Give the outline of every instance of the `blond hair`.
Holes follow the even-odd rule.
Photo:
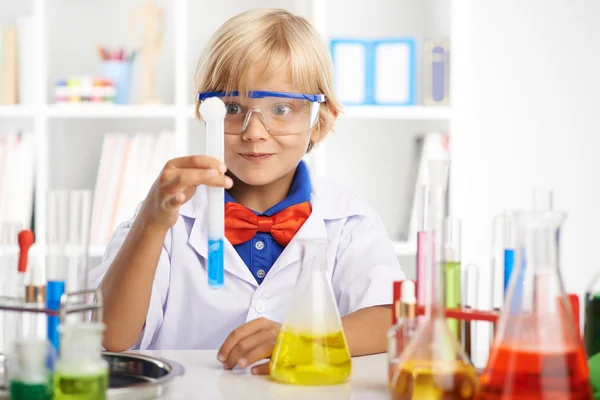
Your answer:
[[[197,93],[212,91],[238,91],[246,94],[252,87],[252,78],[256,72],[261,72],[261,79],[267,80],[286,67],[290,69],[293,85],[305,94],[326,94],[326,104],[320,108],[318,124],[319,129],[332,129],[336,116],[341,110],[341,105],[335,97],[333,83],[333,63],[327,46],[321,37],[306,19],[282,9],[256,9],[239,14],[225,22],[215,33],[202,53],[196,69],[196,89]],[[311,141],[308,151],[315,145]],[[196,111],[198,117],[199,101]],[[256,71],[257,66],[262,71]]]

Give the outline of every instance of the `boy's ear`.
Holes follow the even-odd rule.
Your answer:
[[[329,107],[330,112],[333,116],[328,123],[323,123],[321,117],[313,129],[311,136],[311,142],[316,143],[320,142],[320,141],[324,140],[327,135],[332,129],[333,125],[338,118],[339,112]]]

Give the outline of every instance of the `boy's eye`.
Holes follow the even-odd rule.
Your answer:
[[[227,114],[237,114],[241,113],[241,108],[239,105],[235,104],[226,104],[226,108]]]
[[[286,115],[292,112],[292,108],[290,106],[283,104],[277,104],[279,105],[275,105],[272,110],[273,114],[280,116]]]

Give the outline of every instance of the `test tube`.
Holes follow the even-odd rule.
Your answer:
[[[429,192],[429,185],[421,185],[418,195],[417,234],[416,274],[417,288],[416,292],[417,296],[417,304],[423,306],[426,304],[426,278],[427,268],[425,256],[427,249],[427,239],[429,223],[428,216]]]
[[[60,310],[60,299],[65,290],[65,283],[67,276],[67,263],[66,254],[68,238],[68,208],[69,192],[62,190],[49,191],[47,195],[47,214],[48,218],[47,229],[47,270],[46,303],[48,309]],[[61,317],[55,316],[48,316],[47,323],[47,338],[58,352],[59,346],[59,334],[57,328]]]
[[[11,303],[24,294],[18,292],[18,285],[17,281],[18,269],[19,248],[18,243],[18,235],[22,228],[22,224],[18,222],[5,222],[2,227],[0,242],[0,296],[4,297],[1,301]],[[13,351],[17,336],[18,326],[20,319],[17,312],[0,311],[0,377],[6,378],[4,369],[5,365],[5,355]]]
[[[455,218],[446,217],[445,221],[444,238],[444,266],[445,286],[444,290],[445,296],[445,308],[461,308],[461,221]],[[455,335],[459,342],[461,341],[461,332],[460,321],[453,319],[448,319],[448,324],[451,332]]]
[[[462,304],[464,309],[477,309],[478,286],[479,282],[479,272],[477,266],[473,264],[467,264],[461,268],[461,290]],[[475,322],[471,321],[463,321],[463,347],[467,355],[472,359],[474,350],[477,349],[476,342],[476,335],[473,335]]]
[[[69,218],[68,263],[65,290],[70,293],[87,289],[88,252],[91,221],[92,192],[88,190],[76,190],[69,193]],[[66,320],[70,322],[83,319],[84,315],[83,313],[69,315]]]
[[[224,282],[224,189],[219,187],[208,187],[208,211],[209,215],[208,222],[208,283],[211,288],[216,289],[220,288]],[[226,109],[222,100],[217,97],[212,97],[202,101],[199,111],[202,118],[206,124],[206,143],[207,155],[215,158],[223,162],[224,158],[224,120]]]

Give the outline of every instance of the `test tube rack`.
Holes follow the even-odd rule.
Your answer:
[[[60,300],[60,305],[59,309],[54,309],[46,308],[43,304],[31,303],[26,303],[23,298],[0,296],[0,312],[32,313],[43,314],[50,316],[59,316],[61,325],[65,321],[68,315],[87,312],[92,312],[92,318],[89,320],[97,322],[102,321],[103,300],[102,294],[100,289],[89,289],[79,291],[63,293]],[[5,364],[6,358],[6,354],[0,351],[0,393],[7,388],[6,369]],[[93,297],[93,301],[86,300]]]

